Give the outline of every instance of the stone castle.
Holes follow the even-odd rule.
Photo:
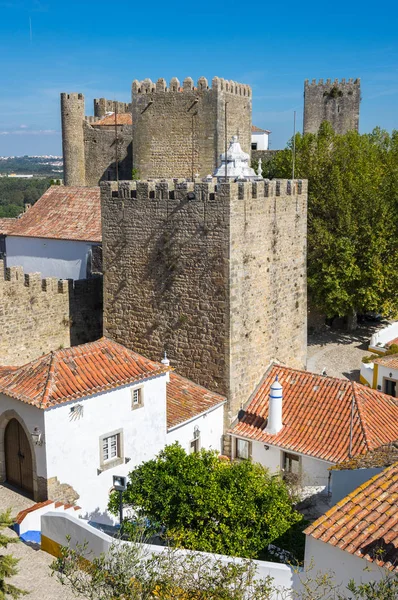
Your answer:
[[[275,359],[294,367],[303,368],[306,363],[306,249],[307,181],[260,181],[236,183],[169,181],[105,182],[101,184],[103,233],[104,277],[104,334],[152,359],[157,359],[165,350],[178,372],[210,389],[226,395],[228,399],[226,427],[256,388],[271,360]]]
[[[250,154],[251,148],[251,125],[252,105],[251,90],[249,86],[215,77],[210,87],[205,77],[199,78],[196,88],[192,79],[187,77],[181,86],[178,78],[172,78],[169,85],[161,78],[154,84],[150,79],[132,82],[132,104],[100,99],[94,99],[94,117],[85,117],[84,95],[76,93],[61,93],[61,112],[64,164],[64,185],[98,185],[98,181],[132,179],[132,168],[141,179],[156,178],[186,178],[203,177],[213,173],[219,164],[219,158],[225,147],[225,135],[230,140],[233,135],[238,135],[243,150]]]
[[[323,121],[329,121],[337,134],[344,134],[350,130],[358,131],[359,124],[360,96],[360,79],[339,80],[337,79],[332,82],[330,78],[325,81],[321,78],[317,84],[315,78],[310,84],[307,79],[304,84],[304,114],[303,133],[317,133],[320,126]]]

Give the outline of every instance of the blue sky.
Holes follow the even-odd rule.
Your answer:
[[[360,77],[362,92],[360,130],[365,133],[378,125],[390,131],[398,126],[398,4],[388,0],[378,5],[368,2],[279,2],[186,2],[102,2],[39,0],[0,0],[0,155],[61,154],[59,92],[83,92],[86,99],[86,114],[92,114],[92,99],[99,97],[129,101],[132,80],[176,76],[182,81],[187,75],[196,79],[202,74],[210,80],[216,75],[252,85],[253,91],[253,124],[272,130],[271,148],[282,148],[292,133],[293,111],[297,110],[297,128],[302,128],[303,94],[303,79]]]

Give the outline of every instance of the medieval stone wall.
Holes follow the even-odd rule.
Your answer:
[[[132,129],[131,125],[118,126],[117,137],[117,143],[115,131],[113,127],[92,127],[88,122],[84,122],[84,131],[85,167],[85,186],[97,186],[101,180],[116,180],[116,142],[118,145],[117,150],[119,179],[131,179],[132,175]]]
[[[103,98],[98,99],[94,99],[94,116],[96,117],[103,118],[107,112],[118,112],[119,114],[131,112],[131,104],[126,103],[114,100],[110,100]]]
[[[316,133],[324,120],[330,122],[334,130],[338,134],[343,134],[350,130],[354,130],[358,131],[359,125],[360,95],[360,79],[339,80],[337,79],[333,82],[328,78],[325,83],[321,78],[318,83],[314,79],[310,84],[307,79],[304,84],[304,118],[303,133]]]
[[[180,373],[205,386],[228,396],[230,414],[235,415],[259,382],[270,361],[276,359],[303,368],[306,361],[306,226],[307,190],[306,182],[275,181],[237,184],[150,182],[121,182],[118,192],[114,183],[101,184],[104,264],[104,331],[107,336],[157,361],[166,348],[173,365]]]
[[[85,107],[83,94],[73,93],[61,93],[61,112],[62,134],[63,153],[64,175],[64,183],[68,186],[85,186],[85,167],[84,146],[83,127]]]
[[[4,272],[4,263],[0,260],[0,365],[22,365],[52,350],[98,339],[102,334],[102,278],[74,282],[52,278],[41,279],[41,275],[37,273],[24,275],[22,267],[11,267]]]
[[[251,144],[251,91],[249,86],[228,81],[214,77],[211,88],[204,77],[200,78],[195,88],[192,78],[187,77],[181,87],[178,78],[172,78],[168,88],[165,79],[159,79],[155,84],[149,79],[133,82],[132,90],[133,142],[133,165],[138,171],[141,179],[156,178],[185,178],[194,179],[195,175],[205,176],[212,173],[220,163],[219,156],[224,150],[225,142],[225,105],[227,101],[227,139],[238,133],[243,150],[250,154]]]

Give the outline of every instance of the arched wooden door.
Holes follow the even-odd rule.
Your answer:
[[[7,482],[22,489],[29,494],[33,494],[33,474],[32,457],[30,445],[24,430],[19,422],[15,419],[11,419],[7,425],[5,431],[5,438],[4,442],[6,465],[6,478]]]

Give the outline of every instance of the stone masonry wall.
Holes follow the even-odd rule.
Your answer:
[[[234,417],[256,387],[271,360],[275,359],[297,367],[304,367],[306,360],[306,224],[307,182],[268,182],[219,184],[198,182],[192,183],[154,182],[122,182],[117,190],[114,183],[101,184],[104,264],[104,331],[106,335],[152,359],[158,359],[166,349],[173,365],[180,373],[205,386],[228,396],[230,414]]]
[[[181,87],[178,78],[173,78],[168,88],[164,79],[159,79],[155,84],[149,79],[133,82],[132,90],[133,140],[133,164],[142,179],[155,178],[185,178],[194,179],[195,175],[205,176],[212,173],[220,163],[219,156],[224,150],[225,114],[225,102],[228,101],[227,114],[228,139],[238,133],[243,150],[250,154],[251,144],[251,91],[249,86],[223,80],[215,76],[210,89],[207,81],[204,77],[200,78],[195,88],[192,78],[187,77]]]
[[[116,153],[116,135],[113,127],[93,127],[85,121],[84,126],[85,168],[85,186],[97,186],[101,180],[116,180],[116,169],[115,165]],[[118,159],[118,168],[119,180],[132,178],[132,125],[124,125],[118,127],[117,139],[118,147],[117,151]]]
[[[119,114],[131,112],[131,104],[126,103],[114,100],[110,100],[103,98],[94,99],[94,116],[96,117],[103,118],[107,112],[114,112],[117,110]]]
[[[344,134],[350,130],[354,130],[358,131],[359,125],[360,95],[360,79],[341,80],[341,82],[337,79],[333,82],[329,79],[324,82],[321,78],[317,84],[315,79],[310,84],[307,79],[304,84],[304,118],[303,133],[317,133],[320,126],[323,121],[328,121],[332,124],[334,131],[338,134]]]
[[[21,267],[12,267],[6,270],[4,277],[4,263],[0,260],[0,365],[22,365],[52,350],[94,340],[101,336],[102,299],[101,294],[102,278],[72,282],[50,278],[41,279],[40,273],[24,274]],[[89,310],[94,304],[96,298],[95,310]]]

